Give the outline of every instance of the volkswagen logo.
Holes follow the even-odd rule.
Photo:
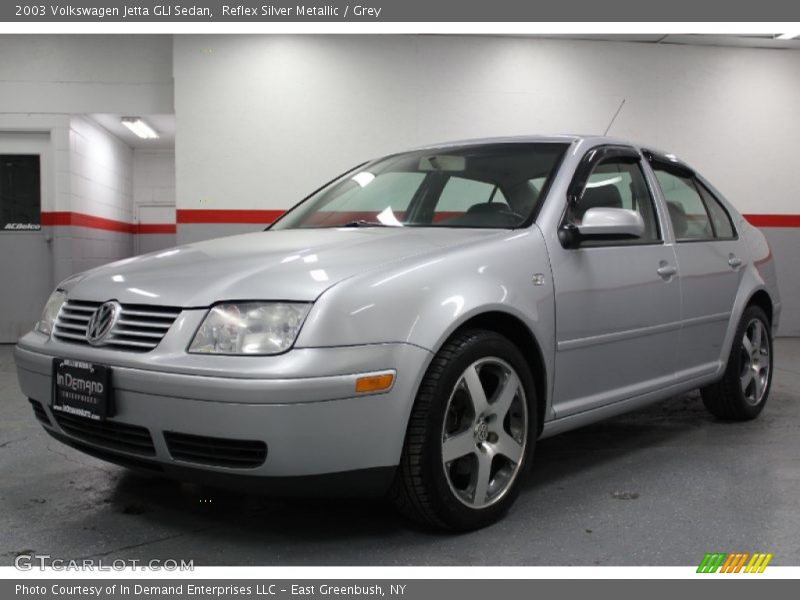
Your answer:
[[[489,433],[489,429],[486,421],[482,421],[476,426],[474,434],[476,441],[482,443],[487,441]]]
[[[90,344],[95,346],[102,345],[112,331],[118,320],[121,313],[121,305],[115,301],[108,301],[101,305],[92,315],[87,325],[86,334],[86,339]]]

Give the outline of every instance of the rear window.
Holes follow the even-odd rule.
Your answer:
[[[691,172],[679,166],[653,161],[652,166],[666,202],[675,237],[677,242],[734,239],[737,235],[729,213],[720,200]]]

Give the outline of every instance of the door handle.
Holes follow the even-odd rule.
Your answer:
[[[677,267],[670,265],[663,261],[659,267],[656,272],[661,277],[665,279],[669,279],[677,273]]]
[[[742,264],[742,259],[739,258],[732,254],[730,254],[728,260],[728,264],[732,269],[736,269],[740,267]]]

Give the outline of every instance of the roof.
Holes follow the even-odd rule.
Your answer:
[[[691,170],[688,165],[671,153],[659,150],[651,146],[638,144],[624,139],[602,135],[593,135],[564,134],[562,135],[527,135],[475,138],[451,141],[425,145],[414,148],[407,151],[434,150],[496,144],[521,143],[559,143],[578,144],[590,147],[609,144],[630,146],[643,152],[648,158],[651,156],[661,161],[675,164]]]
[[[434,143],[413,148],[410,150],[418,150],[462,147],[493,144],[510,143],[575,143],[584,142],[591,145],[604,144],[621,144],[639,147],[630,141],[607,136],[592,135],[562,134],[564,135],[528,135],[475,138]]]

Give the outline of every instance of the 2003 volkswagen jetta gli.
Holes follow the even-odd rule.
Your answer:
[[[325,491],[352,494],[388,491],[402,513],[435,526],[465,530],[493,522],[513,504],[537,440],[698,387],[708,411],[725,420],[756,418],[766,402],[772,374],[772,336],[781,313],[774,266],[764,235],[747,223],[708,181],[674,157],[604,137],[563,137],[484,140],[436,146],[385,157],[355,168],[302,201],[265,231],[196,243],[103,266],[65,280],[54,292],[34,330],[20,340],[15,353],[22,390],[31,400],[37,417],[52,436],[82,451],[127,466],[219,483],[244,481],[285,494]]]

